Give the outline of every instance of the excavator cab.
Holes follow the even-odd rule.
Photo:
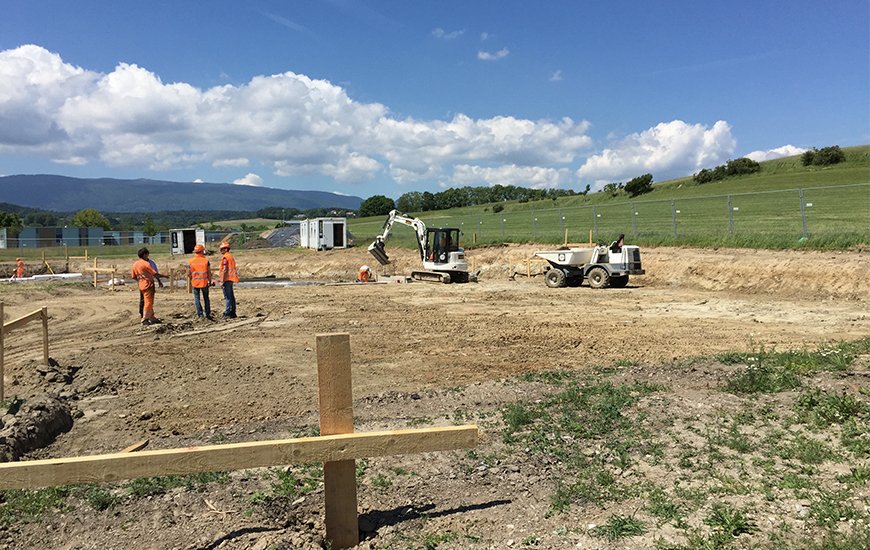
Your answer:
[[[450,253],[459,251],[459,238],[460,230],[456,228],[434,228],[428,230],[426,236],[426,252],[425,256],[427,260],[439,264],[448,263],[450,260]]]

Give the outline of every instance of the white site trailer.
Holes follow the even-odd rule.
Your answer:
[[[177,255],[192,254],[196,244],[205,244],[205,229],[188,228],[186,229],[171,229],[170,233],[171,255]]]
[[[303,247],[318,250],[324,250],[336,248],[347,248],[347,222],[346,218],[332,217],[334,218],[318,218],[303,220],[300,224],[300,245]]]

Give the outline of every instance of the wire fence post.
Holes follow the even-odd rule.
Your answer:
[[[506,220],[507,219],[503,218],[501,220],[501,236],[503,243],[505,239],[505,232],[504,225]]]
[[[533,210],[532,215],[532,238],[533,242],[536,241],[536,227],[537,217],[535,217],[534,212]]]
[[[482,240],[482,220],[480,214],[478,217],[478,238],[481,242]]]
[[[637,233],[636,222],[636,213],[635,208],[633,203],[632,201],[629,205],[631,209],[632,234],[633,237],[635,237]]]
[[[733,220],[733,214],[732,199],[731,194],[728,194],[727,201],[727,205],[729,220],[729,234],[733,234],[734,229]]]
[[[597,241],[598,237],[597,222],[597,208],[594,204],[592,208],[593,228],[593,238]]]
[[[672,216],[673,234],[673,238],[677,240],[677,230],[676,211],[675,200],[671,200],[672,208]]]
[[[808,233],[807,229],[806,210],[806,206],[804,194],[804,188],[799,189],[800,206],[802,222],[802,238],[806,240]]]

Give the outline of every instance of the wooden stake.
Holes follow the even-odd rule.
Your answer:
[[[353,433],[352,391],[349,334],[323,334],[316,337],[320,410],[320,426],[321,436]],[[344,460],[324,463],[325,503],[325,518],[326,536],[331,548],[339,549],[352,547],[359,543],[355,464],[355,460]]]
[[[44,363],[47,367],[49,364],[49,354],[48,331],[48,318],[47,307],[42,307],[41,312],[42,323],[43,331],[43,349]]]
[[[4,338],[4,328],[3,326],[5,321],[4,310],[4,304],[0,301],[0,401],[5,401],[4,386],[4,349],[5,345]]]
[[[93,285],[96,290],[97,286],[97,258],[94,258],[93,263],[94,261],[93,269],[94,267]],[[87,254],[86,252],[86,256],[87,258]]]

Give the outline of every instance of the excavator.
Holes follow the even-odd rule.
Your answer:
[[[477,274],[468,273],[468,264],[465,258],[464,249],[459,246],[460,229],[456,228],[436,228],[428,229],[422,220],[408,216],[397,210],[391,210],[380,234],[367,249],[381,265],[387,265],[390,261],[385,249],[385,244],[395,223],[399,223],[410,227],[416,232],[417,243],[424,270],[412,271],[411,276],[414,280],[448,283],[454,282],[458,283],[477,282]]]

